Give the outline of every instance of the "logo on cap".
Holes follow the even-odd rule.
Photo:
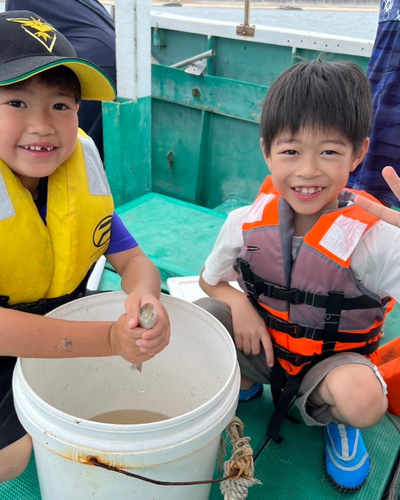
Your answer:
[[[34,17],[29,18],[20,18],[6,19],[9,21],[21,24],[24,31],[30,35],[43,45],[50,52],[52,52],[54,46],[57,38],[57,34],[52,32],[57,32],[55,28],[39,19],[35,19]]]

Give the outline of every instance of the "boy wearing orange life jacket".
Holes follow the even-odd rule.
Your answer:
[[[78,58],[68,40],[44,20],[29,11],[13,11],[0,14],[0,168],[0,243],[1,255],[0,278],[0,483],[20,474],[28,463],[32,448],[31,440],[19,422],[13,403],[12,374],[17,357],[55,358],[120,355],[130,363],[140,363],[152,358],[168,344],[170,333],[168,315],[159,300],[161,286],[158,271],[142,251],[114,211],[112,197],[100,158],[92,140],[78,129],[79,99],[108,100],[115,98],[115,88],[107,76],[93,64]],[[125,303],[126,313],[114,322],[106,321],[77,322],[41,317],[47,312],[84,294],[89,271],[103,253],[122,278],[122,287],[128,295]],[[157,311],[157,324],[149,331],[138,328],[138,310],[147,302],[153,303]]]
[[[372,106],[368,80],[357,66],[347,63],[325,63],[318,60],[310,63],[300,63],[286,70],[270,87],[264,103],[261,122],[261,147],[271,175],[265,180],[253,205],[236,210],[230,214],[204,267],[200,281],[202,288],[212,299],[202,299],[199,303],[222,321],[234,337],[242,375],[240,401],[245,401],[261,395],[262,384],[270,384],[275,406],[267,433],[279,443],[279,426],[294,397],[306,425],[323,425],[326,442],[325,469],[331,483],[341,491],[356,491],[365,483],[370,467],[369,457],[359,429],[374,426],[382,419],[387,408],[386,386],[375,364],[384,317],[394,302],[390,297],[400,300],[399,273],[394,263],[400,252],[400,230],[383,222],[354,203],[356,192],[345,189],[349,175],[362,160],[368,148]],[[231,287],[228,282],[237,279],[245,294]]]

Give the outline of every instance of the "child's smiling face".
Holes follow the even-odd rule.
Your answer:
[[[69,158],[74,150],[77,138],[78,126],[78,118],[77,114],[79,107],[73,94],[57,87],[48,86],[33,78],[30,83],[25,84],[0,87],[0,157],[20,179],[23,185],[33,193],[37,186],[39,178],[51,175],[63,162]]]
[[[265,157],[270,170],[274,186],[290,205],[295,213],[295,225],[296,235],[304,235],[312,226],[324,211],[338,208],[338,195],[348,182],[349,173],[354,170],[362,160],[368,148],[369,140],[365,139],[359,151],[354,155],[353,145],[339,134],[333,131],[324,131],[316,129],[305,128],[293,136],[289,133],[282,132],[272,141],[270,154]]]

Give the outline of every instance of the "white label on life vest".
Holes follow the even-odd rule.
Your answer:
[[[82,145],[85,161],[86,168],[89,187],[89,191],[91,195],[110,196],[111,192],[100,156],[96,147],[93,141],[90,137],[79,137]]]
[[[365,223],[340,215],[335,221],[321,240],[319,244],[325,248],[336,256],[345,261],[349,258],[363,234],[367,226]]]
[[[16,215],[15,210],[12,204],[9,194],[2,176],[0,174],[0,221],[12,217]]]
[[[245,221],[247,223],[251,223],[262,220],[264,209],[267,204],[275,198],[275,195],[271,193],[267,194],[262,193],[255,201]]]

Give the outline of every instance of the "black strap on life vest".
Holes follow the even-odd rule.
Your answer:
[[[325,337],[323,341],[322,353],[331,352],[334,350],[339,337],[338,333],[339,329],[339,325],[344,298],[344,293],[334,292],[328,292],[328,299],[324,319],[324,327]],[[358,334],[353,336],[358,337]]]
[[[309,369],[318,362],[331,356],[335,343],[326,342],[327,347],[324,351],[325,344],[323,344],[322,354],[312,356],[298,355],[286,350],[274,342],[274,347],[275,363],[271,371],[271,378],[270,383],[275,409],[271,417],[267,431],[267,435],[279,443],[284,439],[279,434],[281,425],[284,419],[296,420],[288,416],[287,412],[292,402],[297,394],[302,380]],[[350,351],[364,355],[371,354],[376,351],[379,345],[379,340],[358,348],[352,348]],[[292,376],[287,376],[286,372],[279,362],[278,358],[286,361],[297,367],[303,367],[299,374]]]
[[[285,333],[296,339],[304,338],[316,341],[324,341],[326,338],[325,330],[312,327],[304,326],[294,323],[290,323],[279,318],[270,313],[265,309],[249,295],[249,299],[265,321],[267,327],[274,330]],[[366,333],[358,334],[338,331],[336,337],[336,341],[344,343],[346,342],[359,343],[367,342],[375,338],[381,332],[381,326],[379,326]]]
[[[274,348],[275,362],[271,372],[270,386],[275,409],[271,417],[267,430],[267,435],[279,444],[283,439],[280,435],[280,428],[282,423],[285,418],[297,423],[300,421],[287,414],[299,390],[302,381],[305,375],[312,366],[318,362],[330,356],[331,353],[326,352],[320,355],[310,356],[299,356],[288,351],[274,343]],[[278,358],[289,362],[295,366],[304,366],[297,375],[288,375],[285,370],[279,362]]]
[[[86,292],[86,287],[91,273],[94,267],[94,264],[88,272],[84,279],[73,292],[59,297],[47,299],[41,299],[37,301],[26,303],[22,303],[10,305],[8,302],[10,297],[8,296],[0,295],[0,307],[16,310],[33,314],[42,315],[46,314],[56,308],[71,301],[84,296]]]
[[[270,420],[267,431],[267,435],[279,443],[284,439],[279,434],[282,421],[286,418],[296,421],[296,419],[291,418],[286,414],[298,392],[302,380],[307,372],[314,364],[327,358],[332,354],[331,345],[320,355],[310,356],[301,356],[292,353],[275,344],[274,345],[275,362],[271,372],[270,386],[275,408]],[[294,376],[287,376],[285,371],[279,362],[278,358],[289,362],[295,366],[304,366],[300,373]],[[350,352],[354,352],[365,355],[374,353],[379,345],[379,340],[358,348],[352,348]]]
[[[368,342],[377,337],[381,330],[381,325],[365,333],[355,333],[339,331],[339,324],[342,310],[381,308],[382,304],[376,300],[366,295],[348,299],[344,298],[344,292],[330,292],[326,295],[313,294],[295,289],[289,289],[278,285],[265,282],[251,271],[250,265],[242,259],[238,259],[238,264],[248,291],[248,297],[263,318],[268,328],[288,334],[293,338],[305,338],[324,343],[324,351],[333,351],[336,342],[343,343],[363,343]],[[287,322],[270,313],[258,304],[260,294],[270,298],[286,301],[292,304],[304,304],[325,309],[324,328],[320,329]]]
[[[376,338],[381,330],[380,326],[364,334],[357,334],[339,331],[340,316],[343,310],[378,308],[382,307],[381,303],[366,295],[346,300],[343,292],[330,292],[326,295],[316,294],[296,289],[291,289],[275,284],[267,282],[252,272],[248,262],[238,258],[237,262],[247,289],[249,299],[265,321],[268,328],[285,333],[294,338],[305,338],[317,341],[322,341],[322,354],[310,356],[295,354],[274,343],[275,363],[271,371],[271,388],[275,409],[268,426],[267,434],[278,443],[283,439],[279,433],[284,418],[288,418],[287,412],[298,392],[302,380],[309,369],[316,363],[332,355],[338,342],[343,343],[368,343],[359,347],[352,347],[351,352],[367,355],[375,352],[379,345],[379,339],[371,343],[372,339]],[[260,295],[297,305],[302,304],[325,309],[323,329],[313,328],[287,322],[271,314],[258,303]],[[303,367],[298,375],[288,376],[277,359],[282,359],[297,367]]]
[[[252,272],[250,264],[242,259],[237,259],[237,264],[240,270],[248,292],[258,302],[260,295],[270,298],[286,301],[291,304],[298,305],[303,304],[319,308],[327,309],[329,302],[333,299],[328,295],[315,294],[307,291],[303,291],[296,289],[290,289],[286,287],[265,281],[260,277]],[[367,309],[383,307],[380,302],[367,295],[363,295],[353,298],[343,299],[341,310]]]
[[[283,439],[280,435],[280,427],[285,417],[293,421],[298,422],[297,419],[291,418],[287,415],[288,410],[297,394],[306,370],[302,371],[299,375],[287,377],[285,371],[276,358],[271,373],[271,378],[270,382],[272,395],[275,409],[270,419],[267,430],[267,435],[272,438],[275,442],[280,443]]]

